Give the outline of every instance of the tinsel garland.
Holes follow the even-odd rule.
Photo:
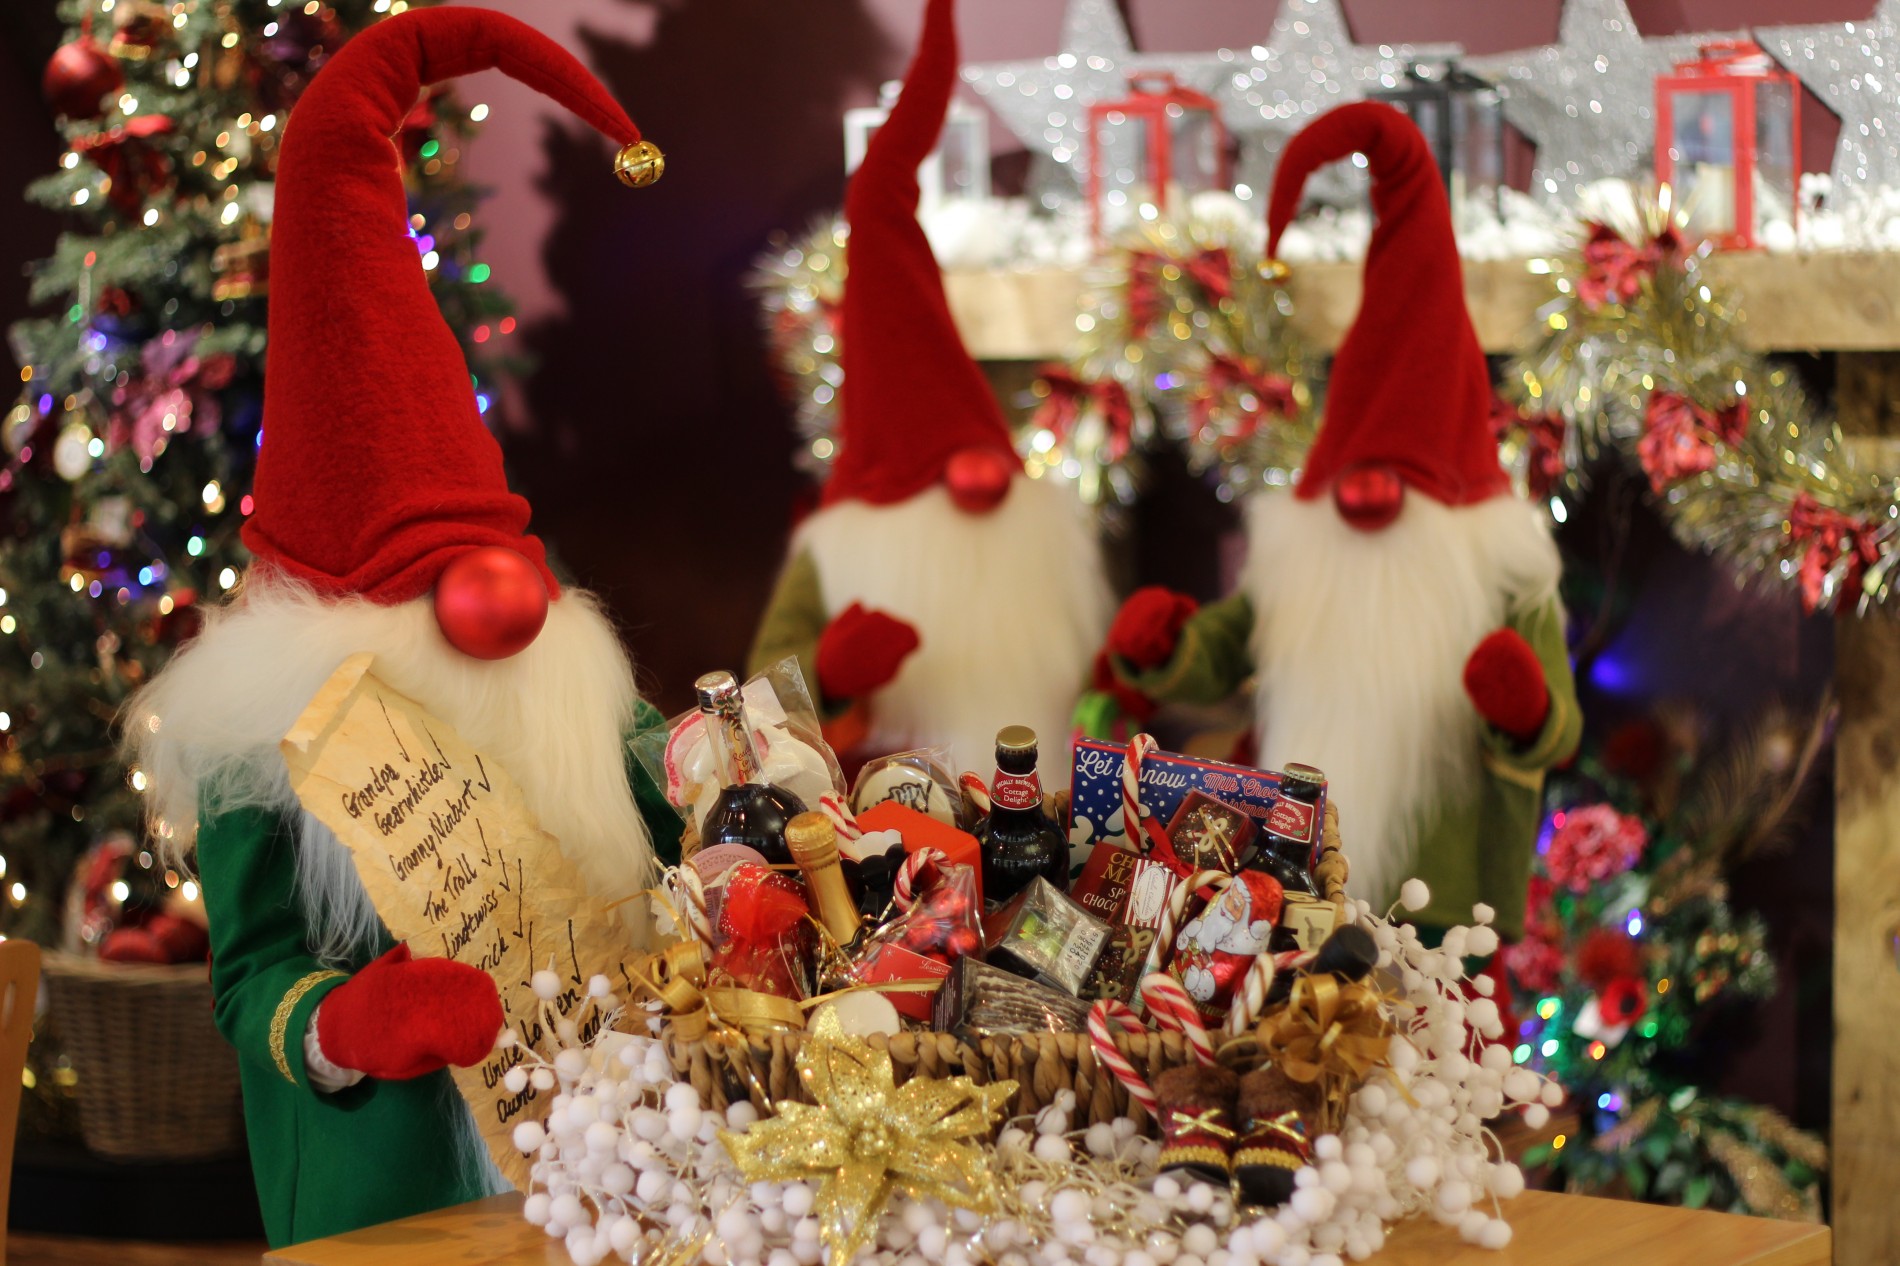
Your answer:
[[[1865,611],[1888,603],[1897,517],[1895,477],[1863,467],[1833,421],[1820,412],[1789,370],[1741,347],[1738,310],[1702,272],[1709,246],[1690,247],[1666,186],[1630,208],[1618,224],[1592,223],[1578,252],[1546,260],[1554,295],[1537,313],[1537,339],[1506,370],[1503,390],[1517,407],[1520,433],[1528,436],[1519,472],[1574,492],[1582,487],[1585,463],[1609,451],[1645,472],[1664,518],[1685,546],[1722,556],[1744,572],[1773,576],[1796,587],[1805,610]]]

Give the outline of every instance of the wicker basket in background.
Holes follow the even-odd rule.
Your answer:
[[[81,1132],[89,1150],[118,1160],[198,1160],[231,1155],[244,1146],[237,1055],[214,1026],[211,989],[204,964],[169,966],[101,962],[91,957],[47,951],[42,963],[51,1016],[76,1073]]]

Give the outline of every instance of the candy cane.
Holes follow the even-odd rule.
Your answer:
[[[1250,965],[1241,989],[1237,992],[1224,1027],[1226,1036],[1236,1036],[1245,1030],[1259,1017],[1276,976],[1281,972],[1300,969],[1310,964],[1317,952],[1308,950],[1291,950],[1278,953],[1262,952]]]
[[[1206,870],[1197,872],[1177,882],[1171,892],[1169,901],[1151,947],[1143,974],[1159,971],[1165,955],[1171,952],[1178,925],[1183,917],[1189,900],[1202,887],[1212,885],[1218,890],[1226,887],[1235,877],[1225,872]]]
[[[714,945],[714,937],[702,879],[694,867],[688,864],[674,867],[668,877],[668,888],[677,911],[697,939],[709,949]]]
[[[1201,1020],[1199,1009],[1178,980],[1166,973],[1154,972],[1144,977],[1139,988],[1145,1005],[1158,1027],[1174,1029],[1182,1034],[1200,1064],[1212,1067],[1216,1062],[1212,1043]]]
[[[894,879],[894,902],[899,911],[908,912],[915,902],[914,885],[927,866],[948,864],[949,858],[945,853],[933,848],[922,848],[908,855],[899,868]]]
[[[835,795],[826,794],[820,797],[819,809],[833,823],[837,836],[841,840],[854,840],[863,836],[863,831],[844,802]]]
[[[1149,734],[1141,733],[1133,736],[1127,745],[1121,779],[1125,837],[1130,848],[1140,852],[1147,851],[1141,824],[1142,812],[1140,790],[1140,779],[1145,758],[1156,750],[1157,744]]]
[[[979,774],[966,772],[960,776],[959,784],[965,794],[972,802],[979,813],[986,814],[990,811],[991,803],[988,788]]]
[[[1130,1008],[1117,1000],[1101,1000],[1092,1005],[1088,1014],[1087,1029],[1096,1061],[1110,1072],[1126,1089],[1132,1101],[1140,1104],[1150,1117],[1159,1118],[1157,1101],[1151,1088],[1115,1043],[1112,1026],[1128,1033],[1145,1033],[1146,1029]]]

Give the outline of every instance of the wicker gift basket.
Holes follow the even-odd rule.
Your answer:
[[[82,1136],[91,1151],[118,1160],[199,1160],[232,1154],[243,1149],[243,1125],[236,1053],[214,1026],[212,990],[203,964],[168,966],[102,962],[89,956],[48,951],[42,959],[50,1010],[76,1074]]]
[[[1018,1084],[1006,1116],[1032,1116],[1066,1090],[1075,1096],[1078,1119],[1086,1125],[1129,1117],[1153,1135],[1156,1124],[1122,1082],[1102,1067],[1087,1032],[1041,1032],[988,1036],[972,1041],[944,1032],[908,1031],[892,1036],[873,1036],[871,1043],[889,1051],[898,1084],[915,1075],[935,1078],[967,1076],[980,1085],[1012,1079]],[[680,956],[659,965],[661,1001],[675,1006],[665,1028],[668,1055],[680,1080],[692,1084],[706,1104],[721,1109],[743,1099],[764,1113],[777,1101],[809,1102],[795,1069],[802,1034],[709,1023],[708,1009],[689,980],[680,979]],[[1116,1032],[1113,1043],[1135,1071],[1148,1080],[1192,1060],[1189,1042],[1180,1032]],[[1314,869],[1324,898],[1343,909],[1347,871],[1334,805],[1326,807],[1319,858]],[[1249,1035],[1222,1045],[1223,1061],[1243,1061],[1254,1053]],[[713,1015],[719,1013],[717,991],[709,991]]]

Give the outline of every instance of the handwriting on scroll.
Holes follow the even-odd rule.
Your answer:
[[[557,1021],[582,1012],[588,978],[603,973],[621,990],[632,990],[624,962],[633,956],[625,935],[585,887],[554,839],[539,828],[511,776],[439,719],[374,675],[367,654],[347,660],[318,692],[281,744],[300,802],[350,849],[359,876],[386,927],[418,955],[435,955],[474,965],[494,978],[506,1016],[526,1047],[552,1054],[540,1003],[530,983],[536,969],[555,970],[561,987],[549,1004]],[[512,1126],[540,1094],[531,1084],[518,1093],[507,1091],[503,1077],[523,1057],[520,1049],[497,1050],[476,1068],[455,1070],[455,1078],[503,1174],[525,1188],[528,1165],[511,1143]],[[580,1037],[588,1038],[599,1017],[589,1008]]]

